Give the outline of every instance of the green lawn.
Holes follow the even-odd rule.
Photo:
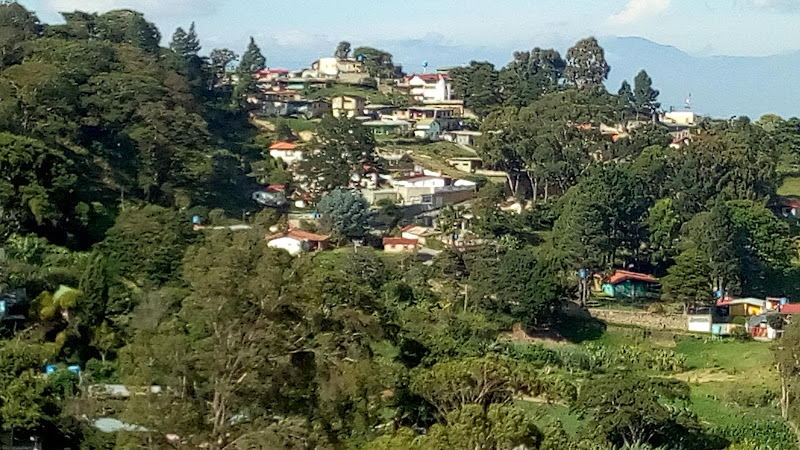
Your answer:
[[[782,184],[777,190],[777,194],[783,196],[787,196],[800,197],[800,177],[785,177]]]
[[[294,133],[305,131],[309,131],[316,132],[317,126],[320,121],[316,119],[309,120],[300,118],[271,118],[267,120],[274,124],[279,120],[287,123]]]
[[[780,412],[777,401],[779,390],[779,378],[773,367],[769,343],[752,341],[712,340],[708,338],[698,338],[674,336],[668,333],[645,335],[641,329],[630,329],[614,327],[583,342],[604,347],[612,352],[616,349],[633,346],[641,348],[662,349],[667,348],[686,357],[686,370],[679,372],[660,372],[653,369],[642,368],[638,369],[642,375],[676,378],[687,382],[691,390],[691,409],[708,429],[718,433],[735,432],[751,433],[756,437],[766,427],[773,433],[787,433],[790,439],[791,434],[781,426]],[[541,428],[557,420],[561,422],[568,433],[574,436],[585,423],[570,412],[568,405],[543,403],[534,398],[518,401],[517,405],[526,410]],[[567,378],[579,377],[576,381],[580,383],[589,382],[588,374],[582,375],[578,372],[566,374]],[[553,344],[546,347],[559,351],[584,344]],[[753,424],[753,428],[742,428],[742,424]],[[754,439],[749,436],[744,439]]]
[[[392,104],[393,98],[381,92],[377,89],[372,89],[361,86],[342,84],[335,84],[328,88],[314,89],[306,96],[312,99],[336,97],[343,95],[351,95],[365,97],[369,103],[376,104]]]
[[[719,341],[696,338],[685,338],[677,341],[675,350],[687,356],[686,365],[690,369],[685,375],[692,388],[693,409],[703,421],[718,425],[734,425],[745,417],[753,417],[779,419],[780,412],[774,401],[779,391],[779,378],[773,366],[773,360],[768,343],[752,341],[744,342],[727,340]]]

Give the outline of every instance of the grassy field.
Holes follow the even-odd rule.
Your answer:
[[[780,389],[779,379],[773,364],[769,343],[759,342],[712,341],[707,339],[687,338],[677,340],[675,350],[687,356],[686,365],[689,370],[678,377],[689,382],[692,388],[693,409],[704,422],[716,425],[732,425],[747,418],[780,419],[780,411],[775,402]]]
[[[335,84],[328,88],[315,89],[310,92],[308,97],[313,99],[320,98],[329,98],[344,95],[353,95],[363,97],[367,99],[369,103],[376,104],[392,104],[393,98],[381,92],[377,89],[372,89],[361,86],[341,84]]]
[[[800,197],[800,177],[786,177],[783,181],[782,185],[778,188],[777,193],[782,196],[787,196]]]
[[[653,376],[671,377],[687,382],[691,389],[691,409],[705,426],[712,430],[740,426],[744,423],[759,422],[780,422],[780,412],[777,402],[780,387],[778,376],[773,366],[769,343],[752,341],[714,340],[707,338],[673,336],[667,333],[647,336],[639,329],[611,328],[594,339],[583,344],[563,344],[544,345],[555,350],[577,348],[587,343],[613,350],[627,345],[651,350],[668,349],[685,356],[685,370],[680,372],[659,372],[651,369],[641,372]],[[518,403],[533,415],[540,427],[559,419],[568,433],[574,434],[585,424],[571,412],[566,404],[548,404],[530,400]]]
[[[315,132],[320,121],[319,119],[314,119],[310,120],[298,118],[290,118],[272,118],[268,119],[269,122],[274,124],[278,121],[282,121],[288,124],[292,131],[296,133],[306,131],[310,131]]]

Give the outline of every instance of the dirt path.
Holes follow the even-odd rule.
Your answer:
[[[709,368],[711,369],[700,369],[688,371],[670,376],[669,378],[677,379],[690,384],[699,384],[713,382],[731,382],[737,380],[736,376],[727,373],[719,369]]]

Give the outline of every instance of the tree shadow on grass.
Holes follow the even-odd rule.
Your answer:
[[[595,318],[572,315],[561,315],[557,320],[554,327],[560,335],[570,342],[575,343],[580,343],[586,341],[598,340],[605,332],[607,327],[605,323]]]

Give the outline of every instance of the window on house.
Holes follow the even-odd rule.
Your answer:
[[[422,195],[421,199],[421,203],[424,204],[433,204],[432,195]]]

